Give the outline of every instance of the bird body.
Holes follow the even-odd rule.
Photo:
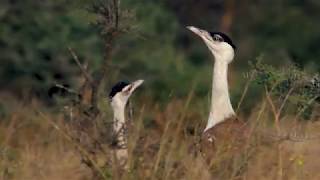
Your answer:
[[[125,117],[125,109],[129,98],[136,89],[138,87],[143,83],[143,80],[138,80],[131,83],[123,82],[119,82],[115,85],[112,88],[111,92],[109,93],[109,97],[111,101],[111,105],[113,110],[114,115],[113,124],[113,141],[115,142],[111,143],[115,146],[115,154],[119,163],[122,165],[125,165],[128,157],[127,136],[127,123]]]
[[[228,154],[233,154],[240,151],[246,147],[247,143],[247,139],[249,136],[249,130],[246,123],[240,120],[236,116],[232,116],[217,124],[213,127],[207,130],[202,134],[200,146],[201,151],[204,156],[211,157],[215,156],[217,154],[221,154],[221,152]]]
[[[214,61],[212,82],[212,86],[211,103],[210,112],[206,127],[203,132],[201,140],[201,149],[206,152],[206,154],[214,152],[217,150],[217,147],[222,147],[222,144],[226,144],[228,148],[231,143],[235,145],[244,143],[245,138],[246,140],[247,128],[246,123],[245,123],[237,118],[232,106],[230,99],[228,88],[228,65],[233,61],[235,52],[235,46],[231,40],[226,34],[219,32],[209,32],[192,26],[186,27],[196,34],[201,37],[214,57]],[[233,146],[237,149],[237,146]]]

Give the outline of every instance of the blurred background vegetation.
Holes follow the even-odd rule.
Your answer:
[[[141,177],[168,174],[180,176],[180,169],[174,162],[187,162],[186,178],[195,179],[204,172],[203,166],[189,166],[195,163],[195,159],[189,159],[190,155],[189,144],[194,142],[188,132],[197,136],[197,131],[202,129],[207,119],[209,108],[213,58],[204,43],[186,28],[189,24],[213,31],[223,31],[230,35],[237,47],[235,59],[230,66],[229,71],[230,94],[233,106],[240,118],[246,119],[254,125],[259,122],[263,130],[272,132],[272,126],[278,117],[272,115],[272,103],[278,107],[283,133],[307,135],[312,133],[315,141],[293,142],[281,141],[278,145],[284,145],[283,164],[277,158],[282,159],[282,149],[270,146],[261,148],[265,153],[260,154],[246,177],[254,179],[313,179],[320,179],[318,158],[319,150],[319,121],[296,121],[300,117],[307,119],[319,119],[320,85],[320,48],[320,0],[200,0],[121,0],[121,14],[120,25],[123,32],[108,45],[108,35],[103,26],[103,16],[93,7],[101,7],[98,3],[109,4],[117,0],[22,0],[0,0],[0,179],[93,179],[88,171],[92,166],[84,170],[83,154],[76,147],[78,141],[93,157],[100,156],[85,145],[97,141],[86,141],[86,137],[107,141],[105,132],[109,131],[112,114],[107,98],[111,86],[121,80],[131,81],[144,78],[144,84],[135,93],[133,101],[129,105],[130,113],[129,119],[136,120],[131,139],[147,139],[142,143],[131,141],[139,149],[138,153],[132,152],[133,162],[140,164],[138,168],[128,173],[129,177],[141,172]],[[94,80],[98,80],[107,58],[107,72],[98,95],[98,103],[91,103],[84,100],[78,103],[69,99],[53,99],[48,96],[49,89],[57,84],[67,85],[76,92],[81,92],[85,100],[86,81],[71,52],[75,53]],[[160,148],[158,156],[149,156],[147,149],[154,144]],[[279,173],[283,167],[289,178],[275,178]],[[119,174],[118,170],[107,166],[106,173]],[[92,111],[92,105],[99,105],[100,111]],[[269,101],[267,91],[271,92],[273,102]],[[163,161],[166,167],[155,170]],[[107,45],[113,48],[111,56],[108,51]],[[65,137],[68,132],[72,135],[71,139]],[[145,168],[143,164],[152,166]],[[241,96],[247,91],[246,97]],[[132,104],[139,106],[134,109]]]
[[[194,85],[196,100],[208,102],[211,84],[212,57],[203,43],[196,37],[186,30],[185,26],[192,25],[211,30],[228,32],[237,46],[236,58],[230,69],[230,75],[231,91],[233,104],[238,103],[246,81],[245,75],[249,70],[248,62],[262,55],[265,63],[277,66],[284,66],[290,64],[295,64],[300,68],[309,72],[319,72],[320,68],[319,58],[320,26],[318,22],[320,18],[320,2],[316,0],[299,1],[295,0],[270,1],[258,0],[254,1],[214,0],[204,0],[200,2],[193,0],[122,0],[122,8],[128,9],[129,23],[132,28],[117,40],[113,54],[111,68],[109,69],[107,87],[120,80],[134,80],[140,78],[147,80],[142,95],[163,105],[172,98],[186,97]],[[79,85],[81,73],[68,51],[68,47],[73,48],[82,63],[87,65],[93,74],[101,65],[104,54],[103,41],[95,24],[97,16],[89,11],[93,1],[85,0],[73,1],[69,0],[45,1],[26,0],[22,1],[10,0],[0,1],[0,91],[3,96],[10,95],[26,102],[34,98],[48,103],[47,90],[56,83],[67,84],[76,89]],[[259,98],[248,98],[242,112],[248,112]],[[252,88],[249,92],[249,96],[257,97],[259,93],[259,88]],[[5,109],[5,102],[1,102],[0,108]]]

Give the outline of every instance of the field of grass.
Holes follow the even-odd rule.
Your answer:
[[[231,155],[222,149],[213,156],[204,158],[197,150],[197,144],[201,131],[205,126],[207,112],[206,105],[195,103],[191,93],[186,99],[173,100],[163,107],[138,97],[134,97],[132,103],[136,105],[133,112],[131,129],[129,133],[129,152],[128,169],[126,170],[119,166],[116,160],[112,149],[108,145],[107,138],[98,134],[101,129],[107,129],[104,122],[112,119],[112,114],[109,106],[105,103],[100,106],[106,110],[97,120],[86,125],[85,135],[100,142],[99,148],[90,146],[92,141],[88,140],[89,144],[84,142],[83,138],[79,141],[75,141],[72,126],[68,126],[66,122],[68,118],[62,111],[50,111],[34,99],[24,104],[8,95],[1,95],[1,99],[8,103],[8,107],[14,107],[12,112],[2,117],[0,121],[0,180],[73,180],[96,179],[187,179],[191,180],[202,179],[266,179],[315,180],[320,179],[320,144],[319,121],[298,121],[294,115],[284,114],[277,117],[278,106],[272,103],[272,99],[263,98],[249,116],[239,116],[248,122],[251,128],[251,136],[244,151]],[[238,114],[241,114],[241,107]]]

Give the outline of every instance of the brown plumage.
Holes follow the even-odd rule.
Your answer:
[[[213,127],[205,131],[202,135],[200,144],[200,148],[201,156],[207,165],[207,171],[210,172],[211,179],[239,179],[244,171],[243,170],[246,166],[247,158],[252,155],[248,154],[250,146],[249,142],[250,129],[247,123],[240,120],[236,116],[226,119],[222,122],[217,124]]]
[[[249,135],[249,131],[248,124],[240,120],[236,117],[231,117],[209,129],[202,134],[200,146],[202,155],[206,157],[211,158],[220,153],[231,154],[237,153],[243,150],[246,146]]]

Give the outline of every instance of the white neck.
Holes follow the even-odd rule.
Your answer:
[[[116,133],[119,132],[125,123],[125,107],[121,107],[117,106],[119,107],[115,107],[113,108],[114,114],[114,130]]]
[[[228,62],[222,60],[218,60],[216,59],[214,64],[212,89],[211,106],[209,117],[205,131],[209,129],[217,124],[234,115],[235,115],[235,113],[232,107],[230,100],[228,89],[228,81],[227,77],[228,69]]]
[[[127,140],[125,133],[125,110],[125,104],[124,106],[120,105],[122,106],[113,106],[114,115],[113,128],[114,132],[116,135],[117,144],[119,147],[119,149],[116,149],[115,154],[116,152],[116,156],[120,164],[125,164],[127,160],[128,157]]]

